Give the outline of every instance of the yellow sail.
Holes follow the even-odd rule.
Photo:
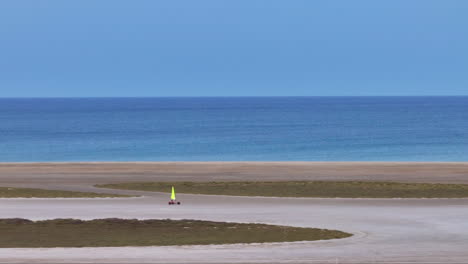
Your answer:
[[[172,189],[171,200],[176,200],[176,198],[174,186],[172,186]]]

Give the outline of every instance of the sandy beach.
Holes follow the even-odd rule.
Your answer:
[[[0,163],[0,186],[15,186],[144,195],[138,198],[70,199],[0,199],[1,218],[19,217],[31,219],[74,218],[88,219],[110,217],[135,218],[143,219],[154,218],[192,219],[265,223],[298,226],[336,229],[354,233],[353,237],[342,240],[275,244],[208,246],[99,248],[0,249],[0,262],[5,263],[178,263],[416,263],[468,263],[468,199],[338,199],[235,197],[180,194],[178,198],[184,203],[179,207],[167,207],[168,194],[134,191],[96,189],[92,184],[135,181],[174,181],[287,180],[361,180],[447,183],[468,183],[468,163],[415,163],[277,162],[234,162],[156,163]]]
[[[434,183],[468,183],[468,162],[91,162],[69,163],[0,163],[0,183],[5,184],[32,184],[49,183],[72,184],[90,184],[114,182],[143,181],[226,181],[249,180],[269,180],[273,181],[290,180],[344,180],[377,181],[419,182]]]

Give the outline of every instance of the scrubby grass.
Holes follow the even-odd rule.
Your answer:
[[[103,219],[86,221],[71,219],[60,219],[41,221],[33,221],[22,219],[0,219],[0,247],[4,248],[43,247],[94,247],[139,246],[193,245],[216,244],[249,243],[305,241],[344,238],[352,235],[339,231],[322,229],[279,226],[260,224],[247,224],[189,220],[141,220]]]
[[[22,188],[4,187],[0,187],[0,198],[93,198],[116,197],[130,197],[126,195],[106,194],[99,193],[83,192],[66,191],[56,190],[50,190],[30,188]]]
[[[182,193],[220,195],[253,196],[288,197],[328,197],[357,198],[455,198],[468,197],[468,184],[437,184],[415,183],[380,182],[336,181],[285,181],[281,182],[149,182],[110,184],[98,185],[98,187],[119,189],[166,192],[170,192],[171,186],[175,186],[177,192]]]

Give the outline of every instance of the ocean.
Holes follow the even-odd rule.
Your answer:
[[[59,161],[468,161],[468,97],[202,97],[198,98],[108,98],[0,99],[0,162]]]

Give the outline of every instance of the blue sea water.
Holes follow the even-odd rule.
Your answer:
[[[98,98],[54,99],[0,99],[0,162],[52,161],[281,161],[468,161],[468,97],[255,97],[249,98]]]

